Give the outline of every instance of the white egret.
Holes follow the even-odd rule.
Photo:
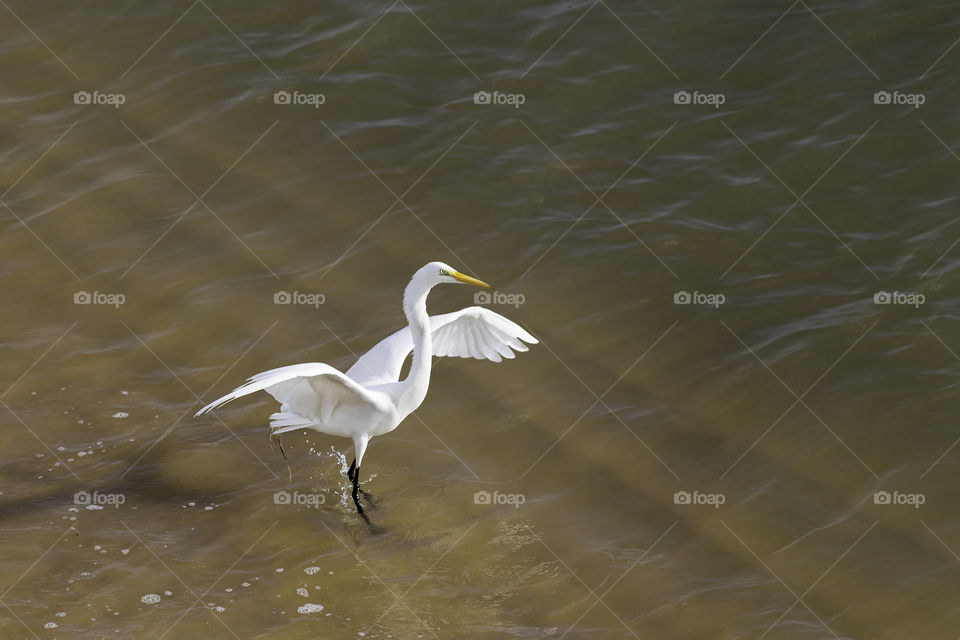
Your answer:
[[[254,375],[242,386],[200,409],[198,416],[237,398],[263,390],[281,403],[280,411],[269,416],[272,433],[278,434],[303,428],[352,439],[356,455],[347,475],[353,484],[353,498],[359,513],[364,513],[359,498],[359,476],[364,454],[371,438],[391,432],[424,401],[428,388],[433,355],[493,360],[515,357],[513,351],[528,351],[524,341],[533,345],[539,341],[512,321],[486,308],[475,306],[432,317],[427,314],[426,299],[433,286],[443,283],[463,283],[486,287],[486,283],[461,273],[441,262],[432,262],[417,270],[404,290],[403,309],[409,325],[384,339],[362,356],[345,374],[324,363],[306,363],[282,367]],[[402,366],[412,349],[413,357],[408,376],[399,380]]]

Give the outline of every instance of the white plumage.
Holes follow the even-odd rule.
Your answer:
[[[433,286],[443,283],[464,283],[487,287],[485,283],[460,273],[442,262],[431,262],[416,272],[404,291],[404,309],[409,325],[384,339],[362,356],[345,374],[324,363],[308,363],[285,366],[254,375],[242,386],[202,408],[197,416],[238,398],[259,391],[266,391],[281,403],[280,411],[270,415],[270,426],[274,435],[307,427],[324,434],[353,438],[356,458],[349,474],[353,483],[353,496],[358,510],[363,513],[358,496],[359,470],[369,438],[391,431],[422,403],[428,389],[432,356],[486,359],[496,362],[515,357],[514,351],[528,351],[525,343],[536,344],[538,340],[517,324],[486,308],[473,306],[454,312],[431,317],[426,313],[426,298]],[[409,374],[402,382],[399,378],[402,366],[412,350],[413,360]]]

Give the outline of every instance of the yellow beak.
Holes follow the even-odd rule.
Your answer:
[[[489,288],[488,284],[482,281],[472,277],[466,275],[459,272],[453,272],[453,277],[457,280],[463,283],[468,284]]]

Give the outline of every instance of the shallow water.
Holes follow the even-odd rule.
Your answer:
[[[476,6],[434,2],[287,4],[24,3],[3,8],[0,282],[4,305],[0,338],[0,545],[0,627],[3,637],[484,638],[947,638],[959,624],[960,520],[956,506],[960,341],[957,201],[960,143],[954,96],[960,64],[960,12],[949,3],[522,3]],[[266,435],[273,401],[261,393],[194,420],[193,411],[258,371],[306,360],[342,367],[403,323],[399,294],[415,268],[440,259],[493,284],[496,310],[529,328],[543,342],[511,362],[439,360],[426,403],[395,432],[372,441],[363,465],[373,530],[356,516],[348,495],[349,442],[316,434],[285,435],[289,468]],[[440,286],[429,298],[434,314],[474,304],[474,290]],[[273,304],[277,292],[297,292],[307,304]]]

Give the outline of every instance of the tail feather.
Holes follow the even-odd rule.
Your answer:
[[[281,411],[270,415],[270,427],[274,435],[303,428],[310,428],[316,426],[316,422],[285,410],[287,408],[285,404]]]

